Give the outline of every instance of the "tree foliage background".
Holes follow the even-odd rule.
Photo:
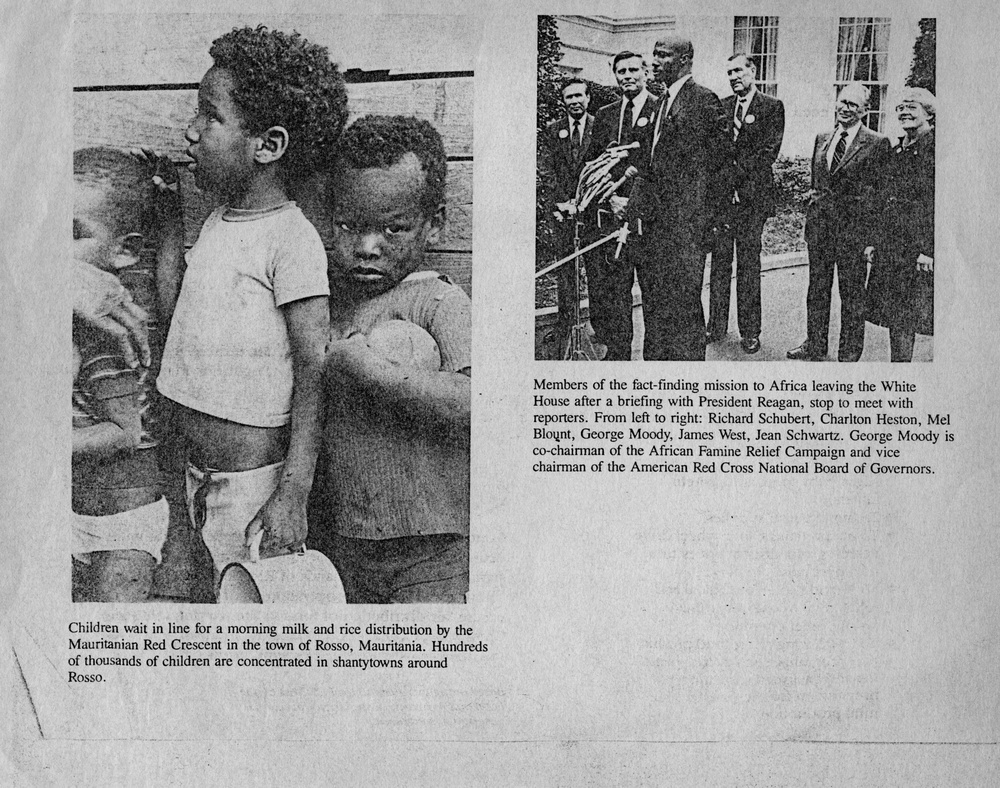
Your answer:
[[[561,73],[557,65],[563,55],[556,19],[552,16],[539,15],[538,20],[537,72],[537,92],[536,153],[538,165],[536,169],[536,270],[555,259],[557,254],[556,228],[552,215],[548,208],[549,200],[548,190],[551,179],[545,171],[544,162],[545,126],[563,114],[560,92]]]
[[[915,42],[910,72],[905,84],[912,87],[922,87],[936,95],[936,18],[924,18],[919,21],[920,32]]]
[[[537,113],[536,124],[537,138],[536,149],[539,165],[536,172],[536,270],[557,258],[561,250],[559,241],[550,210],[547,189],[551,180],[545,171],[543,154],[545,141],[544,132],[547,124],[562,117],[565,111],[561,99],[561,85],[566,77],[558,65],[563,56],[562,45],[558,33],[558,23],[554,16],[538,16],[537,65]],[[601,106],[618,100],[621,94],[617,87],[583,79],[590,89],[590,103],[588,111],[592,114]],[[662,85],[654,84],[651,79],[646,87],[658,95],[663,92]]]
[[[559,88],[562,76],[557,64],[563,57],[562,47],[558,35],[558,24],[553,16],[538,16],[538,71],[537,128],[540,133],[548,123],[562,115],[561,101]]]

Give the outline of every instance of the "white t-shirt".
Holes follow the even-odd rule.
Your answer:
[[[163,395],[191,409],[242,424],[263,427],[279,427],[289,422],[293,381],[291,349],[282,305],[301,299],[329,294],[326,256],[320,236],[293,201],[266,211],[241,211],[220,207],[208,217],[194,246],[187,254],[187,267],[166,342],[157,387]]]

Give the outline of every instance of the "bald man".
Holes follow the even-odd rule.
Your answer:
[[[719,207],[711,197],[720,191],[715,187],[732,159],[731,138],[722,103],[712,91],[694,82],[691,76],[694,48],[689,40],[677,35],[656,42],[653,52],[653,75],[666,89],[653,121],[652,139],[649,156],[642,158],[626,214],[633,230],[642,222],[643,235],[630,238],[643,300],[644,339],[643,354],[644,360],[704,360],[706,343],[705,321],[701,298],[705,267],[704,232],[714,224]]]
[[[827,353],[833,277],[836,269],[841,304],[838,361],[855,363],[863,353],[865,325],[865,281],[867,273],[864,250],[876,212],[877,191],[890,150],[889,139],[866,128],[862,122],[869,105],[869,89],[860,82],[846,84],[839,92],[835,108],[836,126],[833,131],[819,134],[815,142],[812,163],[812,187],[807,198],[805,234],[808,248],[809,278],[807,301],[807,338],[803,344],[786,353],[791,360],[822,361]]]

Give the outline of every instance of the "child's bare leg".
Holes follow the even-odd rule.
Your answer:
[[[102,602],[118,602],[122,603],[145,602],[149,599],[155,560],[149,553],[137,550],[114,550],[91,553],[92,591],[91,601]]]
[[[88,602],[93,601],[93,575],[91,566],[75,559],[72,560],[72,598],[73,602]]]

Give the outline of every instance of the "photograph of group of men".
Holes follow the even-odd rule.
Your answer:
[[[762,232],[778,198],[773,167],[782,147],[786,115],[784,102],[757,87],[757,58],[737,50],[722,64],[732,93],[723,99],[693,79],[694,46],[684,32],[669,31],[654,41],[650,59],[632,50],[619,51],[609,62],[620,96],[595,109],[588,80],[570,74],[558,85],[564,115],[546,123],[538,144],[538,201],[541,224],[550,225],[553,242],[535,268],[557,278],[558,306],[555,327],[538,359],[705,361],[707,348],[728,339],[733,299],[739,351],[723,357],[735,360],[778,359],[774,347],[783,339],[775,329],[770,353],[760,354],[769,327],[762,324]],[[887,361],[911,361],[916,333],[933,335],[934,169],[935,96],[923,88],[903,87],[894,113],[905,136],[894,148],[887,137],[865,127],[872,91],[858,80],[838,86],[830,126],[816,135],[811,158],[810,188],[803,198],[808,285],[805,297],[805,326],[796,325],[798,346],[785,337],[780,359],[820,361],[827,359],[835,272],[839,302],[839,337],[834,340],[837,361],[859,361],[864,350],[866,321],[889,329]],[[580,285],[585,278],[587,310],[580,310]],[[637,280],[641,311],[632,296]]]

